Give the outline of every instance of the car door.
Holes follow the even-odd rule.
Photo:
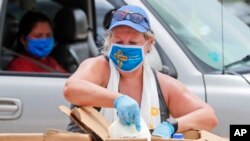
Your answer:
[[[213,74],[208,74],[204,76],[205,84],[206,82],[207,102],[211,105],[212,105],[214,109],[219,120],[219,124],[220,125],[215,128],[214,132],[219,133],[220,135],[229,137],[229,133],[230,125],[236,124],[241,125],[248,124],[250,123],[249,118],[250,120],[249,109],[250,105],[249,101],[250,97],[250,87],[246,80],[238,75],[233,75],[227,74],[223,75]]]
[[[17,75],[17,73],[8,73],[0,72],[0,126],[1,124],[0,132],[25,132],[29,133],[36,132],[42,132],[49,128],[54,128],[58,129],[65,130],[69,121],[68,117],[63,114],[58,108],[60,105],[64,105],[69,106],[68,102],[64,99],[63,94],[63,88],[66,78],[57,78],[54,76],[42,76],[38,74],[32,75],[28,74],[24,75],[24,74]]]

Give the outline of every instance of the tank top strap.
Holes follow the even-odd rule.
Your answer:
[[[167,120],[165,119],[169,118],[169,111],[164,99],[163,94],[161,90],[160,84],[158,79],[156,70],[152,68],[151,68],[155,77],[157,88],[158,93],[159,101],[161,116],[161,122]]]
[[[107,55],[103,54],[103,55],[107,62],[109,62],[109,57]]]

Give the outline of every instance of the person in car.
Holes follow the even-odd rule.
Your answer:
[[[66,82],[64,89],[64,97],[72,104],[80,106],[88,106],[101,107],[101,112],[111,123],[118,118],[125,125],[135,125],[136,129],[140,132],[140,116],[144,119],[149,129],[153,129],[153,135],[157,135],[168,138],[174,133],[193,129],[198,130],[206,130],[211,131],[217,124],[217,118],[212,108],[207,104],[196,96],[177,80],[167,75],[161,73],[151,68],[144,58],[150,52],[154,42],[154,37],[151,31],[149,19],[145,11],[141,8],[136,6],[129,5],[122,7],[113,13],[111,24],[107,32],[104,44],[105,48],[104,55],[88,59],[82,62],[78,69]]]
[[[20,22],[19,27],[18,37],[17,48],[18,55],[9,63],[6,70],[13,71],[38,72],[66,72],[66,70],[60,66],[56,60],[51,56],[50,55],[54,47],[54,41],[52,28],[52,24],[50,20],[47,16],[40,12],[36,11],[29,11],[25,13]]]

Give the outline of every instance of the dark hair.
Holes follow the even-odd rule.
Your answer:
[[[18,34],[19,36],[24,35],[28,35],[36,25],[39,22],[48,22],[51,26],[52,28],[52,24],[50,20],[47,16],[40,12],[36,11],[29,11],[25,13],[20,22],[19,26],[19,30]]]
[[[112,18],[113,14],[113,10],[114,11],[117,9],[113,9],[111,10],[107,13],[106,14],[104,18],[103,25],[106,30],[109,28]]]
[[[20,37],[25,36],[27,36],[32,30],[36,25],[39,22],[46,22],[50,24],[50,25],[52,29],[52,23],[48,17],[44,14],[40,12],[32,10],[33,11],[27,11],[22,18],[19,24],[18,38],[17,47],[18,45],[17,51],[19,52],[23,51],[24,48],[23,47],[22,43],[20,41]]]

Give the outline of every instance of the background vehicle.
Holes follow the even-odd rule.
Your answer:
[[[69,105],[64,99],[62,94],[64,82],[70,74],[66,74],[48,73],[44,74],[38,73],[27,73],[9,72],[3,69],[14,54],[3,50],[3,46],[14,51],[14,40],[10,42],[5,30],[14,31],[16,23],[20,20],[21,15],[28,9],[35,7],[43,11],[50,10],[47,14],[54,20],[59,10],[70,8],[71,14],[65,14],[60,23],[66,23],[76,28],[77,30],[72,29],[65,33],[73,32],[69,41],[66,37],[64,40],[57,39],[59,50],[55,51],[55,55],[69,70],[73,72],[79,63],[86,58],[96,56],[96,50],[100,49],[93,42],[100,44],[102,41],[101,33],[104,31],[102,23],[104,12],[98,12],[97,5],[102,1],[102,7],[108,11],[125,4],[133,4],[143,7],[148,13],[152,24],[151,26],[156,38],[155,49],[147,58],[152,66],[162,72],[170,75],[178,79],[197,95],[209,104],[214,108],[219,120],[219,125],[213,132],[222,136],[229,136],[229,124],[250,124],[250,115],[248,111],[250,96],[250,63],[248,55],[250,54],[249,42],[250,36],[250,29],[235,17],[230,15],[226,10],[221,17],[221,4],[216,0],[190,0],[186,1],[180,0],[132,0],[114,0],[100,1],[88,0],[83,1],[75,0],[38,0],[33,2],[24,0],[11,0],[9,1],[0,1],[0,44],[1,42],[0,59],[1,69],[0,76],[0,132],[41,132],[47,128],[51,127],[61,129],[65,129],[68,122],[68,118],[57,109],[60,104]],[[66,15],[74,15],[79,9],[85,12],[87,18],[70,20],[69,21]],[[7,117],[16,113],[20,113],[20,115],[12,119],[2,119],[1,115]],[[15,21],[9,21],[5,19],[10,14],[14,17]],[[88,25],[76,24],[84,19]],[[82,33],[89,36],[84,36],[86,38],[77,38],[82,36],[74,36]],[[62,25],[55,24],[55,29]],[[15,106],[21,102],[22,107]],[[10,25],[10,29],[5,26]],[[83,30],[87,25],[87,30]]]
[[[223,7],[224,5],[228,10],[229,11],[233,14],[235,15],[246,24],[249,26],[250,26],[250,6],[248,0],[241,0],[239,1],[234,0],[230,1],[226,1],[223,3]]]

